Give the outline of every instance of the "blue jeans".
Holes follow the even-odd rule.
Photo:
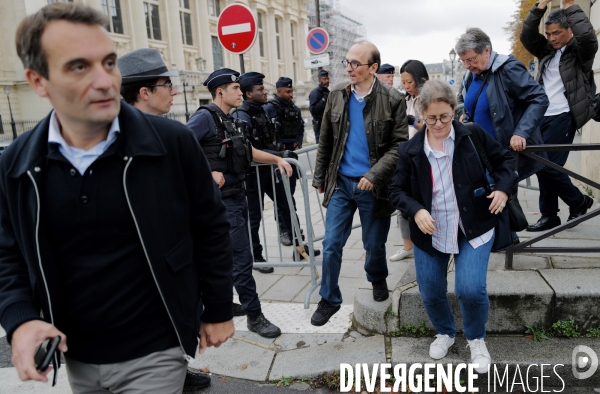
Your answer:
[[[475,249],[470,245],[463,233],[459,230],[458,242],[459,252],[455,257],[455,293],[458,297],[463,320],[464,332],[468,340],[479,339],[485,337],[485,329],[489,311],[489,301],[486,286],[486,280],[489,257],[494,238]],[[447,296],[447,270],[450,254],[439,252],[433,248],[433,257],[414,245],[414,253],[417,282],[424,305],[429,318],[438,333],[455,337],[456,331],[454,319]]]
[[[347,177],[338,173],[337,186],[327,207],[325,236],[323,242],[323,252],[322,275],[320,293],[321,297],[334,305],[340,305],[342,301],[342,295],[338,283],[341,268],[343,248],[351,232],[354,213],[358,209],[361,221],[363,246],[366,251],[366,257],[364,266],[368,281],[372,282],[388,278],[388,272],[386,254],[386,244],[391,221],[390,216],[379,218],[374,218],[375,204],[375,197],[372,191],[358,190],[357,186],[360,179]]]

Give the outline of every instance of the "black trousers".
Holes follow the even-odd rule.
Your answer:
[[[558,205],[558,198],[562,199],[568,206],[575,207],[583,203],[584,197],[580,190],[573,184],[569,176],[554,169],[545,167],[536,173],[538,178],[540,191],[539,200],[540,211],[543,216],[556,216],[559,210]],[[572,144],[576,130],[576,126],[569,111],[561,114],[553,116],[544,116],[541,125],[541,131],[543,136],[544,144]],[[555,152],[547,152],[550,161],[563,167],[566,162],[570,151],[557,151]]]

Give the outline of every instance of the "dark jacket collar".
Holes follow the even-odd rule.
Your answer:
[[[321,92],[329,92],[329,88],[324,86],[320,84],[319,83],[318,88]]]
[[[146,115],[123,101],[121,101],[121,108],[118,117],[121,136],[124,140],[124,152],[119,152],[120,155],[133,157],[140,156],[160,156],[165,154],[166,150],[161,141],[149,118],[154,115]],[[18,138],[13,144],[16,151],[13,155],[14,159],[7,171],[8,176],[18,178],[35,166],[40,164],[48,152],[48,137],[50,117],[49,113],[35,128]]]
[[[274,95],[274,99],[273,100],[278,102],[279,103],[284,107],[292,106],[295,104],[291,101],[282,99],[282,98],[276,95]]]
[[[425,129],[425,125],[420,131],[416,133],[410,141],[406,142],[407,146],[406,151],[407,154],[416,155],[423,151],[424,147]],[[452,124],[454,128],[455,132],[455,144],[457,144],[463,136],[471,135],[470,130],[464,125],[457,120],[453,120]]]

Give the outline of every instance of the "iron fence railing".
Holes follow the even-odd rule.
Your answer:
[[[545,253],[549,254],[569,252],[574,253],[596,253],[600,252],[600,247],[533,247],[532,245],[562,231],[572,228],[583,222],[600,215],[600,207],[572,220],[567,222],[530,239],[519,243],[510,247],[506,250],[505,261],[505,269],[513,269],[513,258],[515,253]],[[521,152],[517,152],[516,163],[518,166],[519,155],[524,155],[532,159],[540,162],[554,169],[597,189],[600,189],[600,184],[571,171],[535,154],[534,152],[565,151],[596,151],[600,150],[600,144],[551,144],[547,145],[539,145],[529,146]]]

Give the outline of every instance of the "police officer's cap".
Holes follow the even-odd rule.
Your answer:
[[[241,75],[239,79],[240,86],[242,89],[248,87],[256,85],[263,85],[264,81],[265,75],[262,74],[258,72],[256,72],[250,71],[252,72],[247,72]]]
[[[377,72],[377,74],[394,74],[395,72],[395,67],[389,64],[382,64]]]
[[[285,77],[281,77],[277,80],[276,84],[276,88],[289,87],[289,88],[293,87],[292,79]]]
[[[318,74],[319,77],[327,77],[329,76],[329,72],[326,70],[320,70]]]
[[[231,83],[238,82],[240,74],[236,71],[231,69],[226,68],[222,68],[211,73],[208,78],[204,81],[203,85],[207,87],[211,92],[220,86]]]

